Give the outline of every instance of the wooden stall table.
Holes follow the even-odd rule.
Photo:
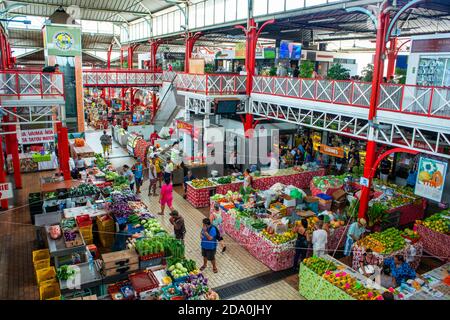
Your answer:
[[[55,182],[45,183],[41,183],[41,191],[44,193],[50,192],[54,192],[59,189],[70,189],[70,188],[79,186],[82,182],[78,180],[65,180],[67,181]]]
[[[75,144],[74,140],[69,140],[70,151],[71,155],[72,158],[75,159],[79,156],[81,156],[83,158],[90,158],[95,156],[95,152],[94,151],[90,146],[86,144],[82,147],[76,147]]]

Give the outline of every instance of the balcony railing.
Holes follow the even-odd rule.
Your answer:
[[[108,70],[102,69],[85,69],[83,72],[83,85],[89,87],[127,87],[138,86],[142,87],[149,86],[160,86],[162,83],[162,72],[155,72],[147,70],[135,69],[126,70],[120,69],[115,70],[113,69]]]
[[[175,77],[174,85],[178,90],[213,95],[240,95],[246,93],[246,76],[234,75],[210,74],[198,74],[178,73],[176,79]],[[163,81],[170,82],[175,76],[176,72],[164,72],[163,77]]]
[[[372,87],[371,83],[346,80],[330,80],[308,79],[281,77],[276,77],[254,76],[252,93],[266,94],[270,95],[324,102],[356,107],[369,108],[372,91]],[[378,103],[378,110],[380,110],[431,117],[450,119],[450,88],[442,87],[428,87],[409,85],[394,84],[382,83]]]
[[[0,72],[0,97],[1,101],[12,100],[48,99],[60,98],[64,99],[64,77],[62,73],[44,73],[39,71],[23,70],[4,70]]]

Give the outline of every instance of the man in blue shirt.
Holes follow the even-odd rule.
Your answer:
[[[203,266],[199,269],[202,271],[206,269],[208,261],[211,261],[213,268],[213,272],[216,273],[218,272],[216,265],[215,257],[217,245],[217,229],[211,225],[211,222],[209,218],[205,218],[203,221],[203,227],[201,233],[201,245],[203,260]]]

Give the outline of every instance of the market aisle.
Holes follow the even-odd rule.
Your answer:
[[[208,278],[212,287],[217,287],[265,272],[270,270],[266,266],[257,260],[249,253],[237,243],[229,237],[225,235],[225,240],[227,244],[227,250],[224,254],[220,253],[220,249],[218,249],[217,258],[217,262],[219,273],[215,274],[212,271],[212,267],[207,268],[204,272]],[[178,193],[174,192],[174,207],[185,219],[186,227],[187,231],[185,240],[187,257],[196,261],[200,267],[202,260],[200,249],[200,233],[203,220],[205,216],[198,210],[194,208]],[[158,212],[159,208],[158,197],[147,197],[148,181],[143,188],[142,199],[149,207],[151,212]],[[162,226],[169,232],[173,232],[173,229],[169,222],[168,210],[165,216],[157,216],[160,221]]]
[[[247,292],[243,294],[229,299],[230,300],[305,300],[299,294],[297,290],[288,284],[286,281],[282,280],[261,288],[251,291]]]
[[[22,174],[23,185],[23,189],[15,192],[13,205],[20,208],[4,212],[0,212],[0,299],[23,300],[39,299],[32,260],[32,252],[35,248],[34,243],[36,232],[35,226],[32,226],[27,205],[29,192],[40,192],[40,185],[39,180],[41,176],[49,175],[49,171],[40,173],[34,173]]]
[[[113,139],[112,152],[110,155],[110,160],[113,166],[116,167],[120,166],[126,163],[132,163],[132,158],[129,154],[126,149],[121,146]],[[86,143],[93,149],[95,153],[103,153],[102,147],[100,142],[100,138],[104,131],[96,131],[90,130],[85,132],[86,139]],[[108,129],[106,133],[111,134],[111,129]]]

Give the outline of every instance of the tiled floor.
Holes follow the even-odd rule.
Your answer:
[[[243,294],[232,298],[229,300],[304,300],[299,294],[297,290],[291,286],[285,281],[279,281],[272,284]]]

